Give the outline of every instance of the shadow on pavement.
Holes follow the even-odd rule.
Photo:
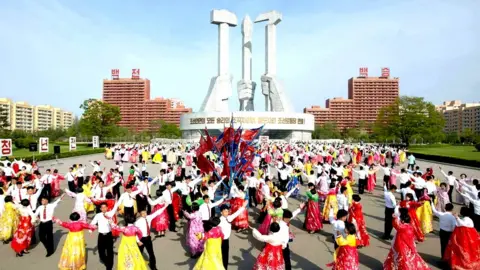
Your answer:
[[[383,269],[383,262],[380,261],[375,258],[369,256],[359,252],[359,261],[360,265],[362,265],[368,267],[368,269]]]

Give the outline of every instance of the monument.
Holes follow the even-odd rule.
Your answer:
[[[271,139],[296,140],[310,140],[314,127],[314,118],[312,114],[295,113],[293,107],[289,101],[277,76],[276,55],[276,27],[282,20],[282,14],[276,11],[272,11],[260,14],[253,23],[267,22],[265,29],[265,73],[260,77],[262,93],[265,97],[265,111],[254,111],[254,97],[256,85],[252,76],[252,40],[253,24],[249,16],[245,16],[242,22],[242,76],[237,85],[239,104],[238,111],[229,110],[228,101],[232,94],[232,85],[233,77],[229,72],[229,29],[237,25],[237,18],[235,14],[227,10],[212,10],[210,22],[218,26],[218,74],[211,79],[208,92],[203,102],[199,112],[181,115],[180,128],[184,139],[198,140],[200,136],[199,130],[207,129],[212,136],[216,136],[233,121],[236,127],[241,126],[245,129],[257,128],[263,125],[262,134],[267,136]]]

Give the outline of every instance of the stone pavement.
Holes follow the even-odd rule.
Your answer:
[[[302,229],[304,214],[300,214],[292,223],[292,229],[295,235],[295,240],[290,245],[293,269],[327,269],[326,264],[332,261],[333,245],[331,238],[332,230],[330,224],[325,224],[323,231],[312,236]],[[389,251],[391,242],[378,239],[383,233],[384,206],[381,185],[382,176],[380,172],[377,188],[373,195],[365,194],[361,197],[368,231],[371,237],[371,246],[359,250],[360,269],[382,269],[382,264]],[[67,231],[55,224],[54,233],[56,251],[54,255],[48,258],[45,257],[46,251],[41,243],[32,247],[31,253],[18,259],[9,245],[0,245],[0,270],[23,269],[56,269]],[[179,222],[178,234],[168,232],[166,237],[154,240],[154,248],[157,259],[157,267],[162,270],[177,269],[192,269],[197,260],[188,258],[184,237],[184,222]],[[262,247],[262,243],[254,239],[250,232],[232,233],[230,245],[229,269],[251,269]],[[427,235],[425,242],[418,245],[418,251],[425,261],[434,269],[438,269],[440,248],[437,230],[434,234]],[[63,174],[67,172],[70,165],[78,163],[87,164],[89,160],[102,160],[102,167],[110,168],[114,165],[113,161],[106,161],[101,153],[96,155],[71,158],[59,160],[64,163],[59,165],[51,161],[40,162],[42,172],[48,167],[56,168]],[[86,230],[85,235],[87,246],[87,270],[99,270],[105,268],[99,261],[96,245],[97,239],[97,232],[90,234]],[[55,216],[66,221],[73,208],[73,199],[65,197],[56,210]],[[443,165],[442,167],[445,171],[452,170],[457,177],[460,173],[480,176],[479,170]],[[438,172],[438,165],[423,161],[418,161],[418,165],[423,169],[434,165],[434,170]],[[149,175],[157,175],[160,166],[148,164]],[[295,209],[300,201],[294,198],[289,199],[291,211]],[[257,216],[258,210],[250,209],[251,220]],[[87,174],[91,173],[92,168],[88,164]],[[434,229],[438,230],[438,223],[434,222]],[[66,183],[62,183],[62,188],[66,188]],[[115,249],[121,241],[116,241]],[[127,165],[124,171],[128,171]]]

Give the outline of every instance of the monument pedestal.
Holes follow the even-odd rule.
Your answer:
[[[302,141],[311,140],[312,133],[314,130],[314,116],[310,114],[277,112],[266,112],[240,111],[238,112],[200,112],[185,114],[181,116],[180,123],[180,127],[183,139],[196,140],[200,138],[200,130],[207,129],[211,136],[217,136],[223,131],[224,127],[229,126],[233,115],[234,128],[238,128],[240,126],[244,129],[252,129],[257,128],[263,125],[262,135],[267,135],[270,139],[287,140],[298,140]]]

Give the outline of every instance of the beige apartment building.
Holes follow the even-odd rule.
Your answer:
[[[6,115],[10,125],[10,130],[40,131],[51,128],[55,129],[60,128],[68,128],[73,124],[74,116],[71,112],[63,111],[62,109],[53,107],[49,105],[39,105],[37,106],[31,105],[26,102],[14,102],[10,99],[6,98],[0,98],[0,106]]]
[[[440,105],[436,106],[436,109],[442,113],[444,117],[445,121],[445,126],[444,131],[448,133],[455,132],[460,133],[469,127],[474,133],[480,133],[480,103],[463,103],[459,100],[455,100],[453,101],[447,101]]]

